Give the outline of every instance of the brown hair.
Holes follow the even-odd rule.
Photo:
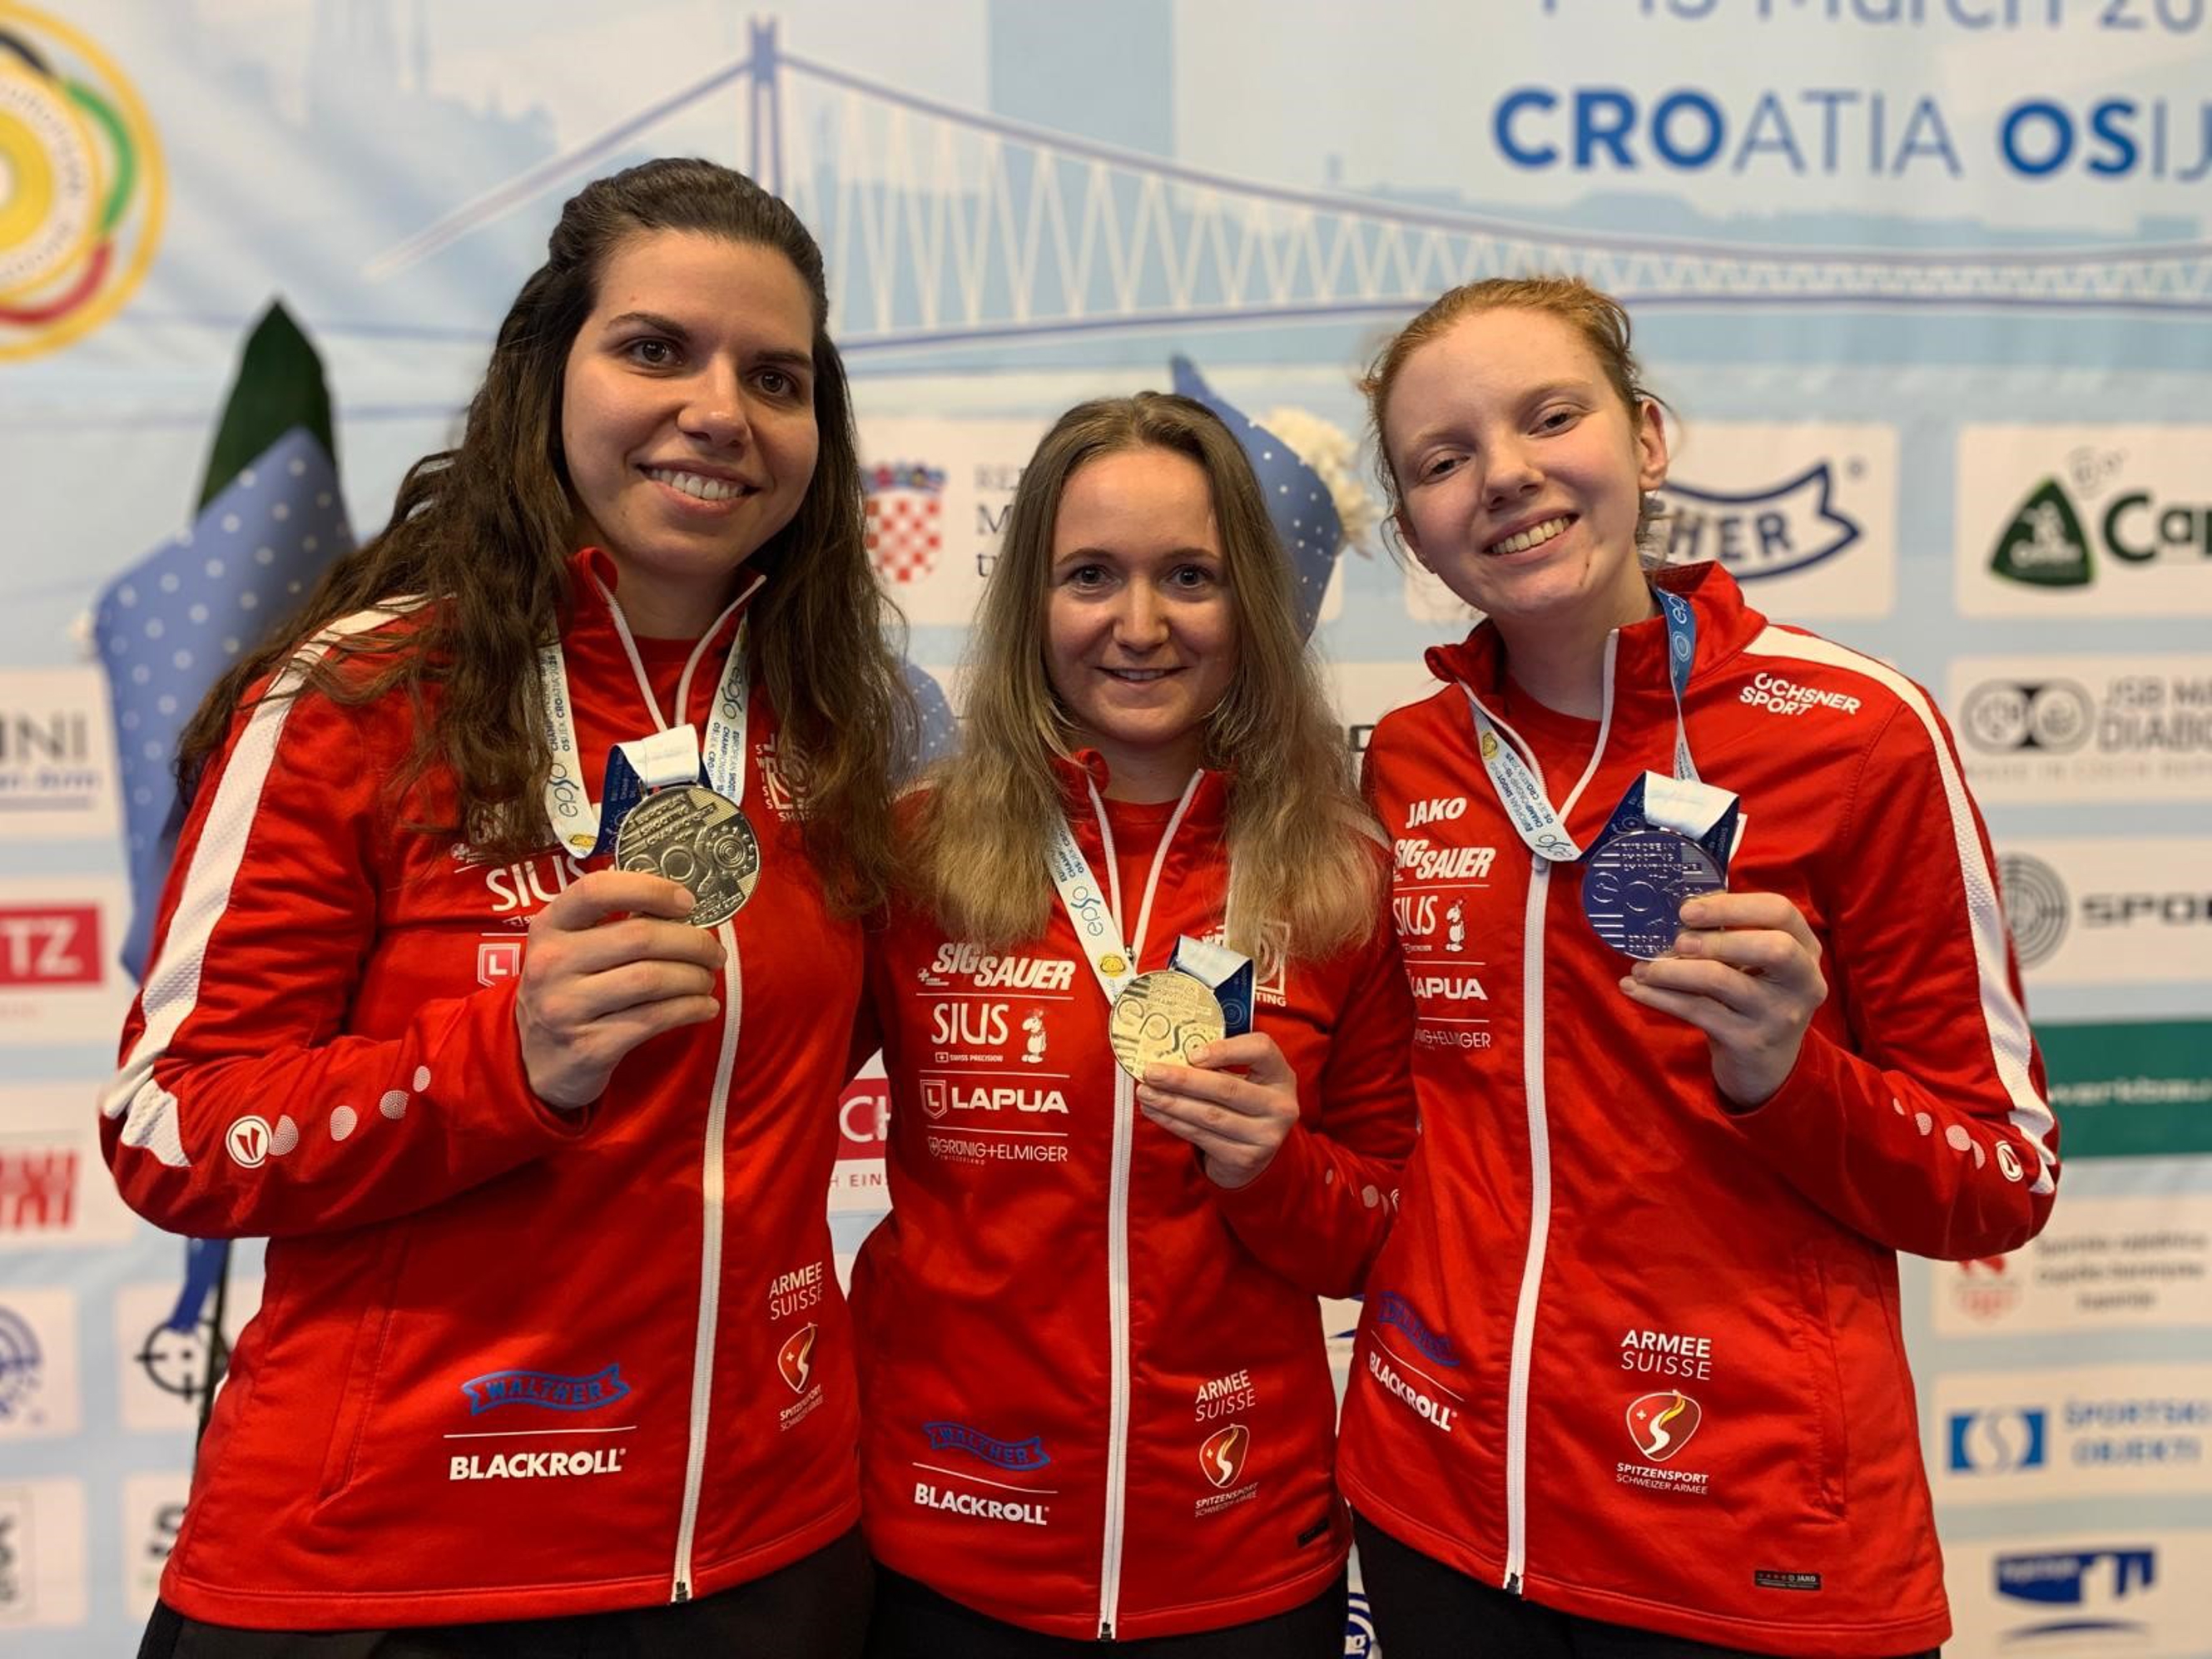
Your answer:
[[[1632,329],[1629,315],[1619,301],[1578,277],[1546,276],[1495,278],[1459,286],[1446,291],[1387,341],[1375,356],[1358,387],[1368,401],[1377,473],[1394,516],[1402,509],[1402,494],[1389,451],[1384,427],[1388,404],[1399,374],[1413,355],[1471,314],[1495,309],[1519,309],[1548,313],[1568,324],[1580,335],[1632,420],[1646,403],[1662,403],[1642,382],[1642,369],[1631,348]],[[1636,529],[1640,541],[1654,514],[1647,499]]]
[[[1046,434],[1022,474],[972,641],[962,755],[940,772],[919,829],[914,858],[918,887],[936,914],[965,939],[1000,946],[1036,936],[1046,926],[1051,894],[1043,873],[1047,838],[1062,803],[1048,757],[1071,754],[1075,728],[1046,671],[1046,617],[1057,517],[1068,480],[1085,465],[1109,453],[1152,447],[1189,458],[1206,475],[1236,628],[1236,661],[1230,688],[1206,723],[1204,764],[1230,773],[1229,845],[1236,864],[1236,945],[1271,963],[1290,950],[1315,959],[1366,937],[1381,904],[1379,862],[1359,833],[1371,821],[1353,788],[1343,738],[1297,628],[1289,570],[1244,451],[1216,415],[1188,398],[1149,392],[1071,408]]]
[[[495,856],[521,856],[550,843],[541,796],[551,759],[534,692],[537,647],[560,634],[572,605],[568,566],[575,511],[560,440],[566,360],[614,250],[636,234],[673,229],[775,250],[787,258],[811,295],[817,465],[793,521],[751,556],[747,568],[768,578],[750,610],[754,659],[780,723],[780,761],[798,787],[805,844],[838,908],[851,913],[881,901],[890,866],[890,778],[896,748],[912,726],[911,701],[884,635],[890,611],[865,555],[857,443],[842,362],[827,332],[827,293],[820,248],[790,207],[741,174],[701,159],[661,159],[593,181],[564,204],[544,264],[526,281],[504,319],[456,447],[420,459],[404,476],[386,530],[332,566],[287,625],[216,684],[185,731],[179,751],[179,781],[189,795],[252,684],[284,663],[302,640],[334,620],[403,594],[428,597],[421,626],[398,641],[374,634],[337,645],[307,672],[306,684],[341,702],[358,705],[403,687],[417,713],[414,745],[393,786],[407,794],[434,764],[451,772],[458,794],[458,823],[416,825],[428,833],[459,833]]]

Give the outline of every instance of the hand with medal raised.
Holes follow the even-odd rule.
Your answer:
[[[1258,1031],[1215,1040],[1192,1053],[1189,1064],[1156,1063],[1145,1067],[1135,1097],[1147,1118],[1200,1151],[1206,1174],[1216,1185],[1231,1190],[1248,1185],[1265,1171],[1299,1119],[1296,1077],[1272,1036]]]
[[[611,870],[586,873],[552,900],[532,922],[516,1003],[516,1020],[528,1082],[539,1098],[561,1109],[579,1109],[600,1097],[616,1066],[637,1046],[672,1029],[717,1018],[721,1010],[716,994],[726,953],[714,931],[690,925],[695,896],[673,880],[635,871]]]
[[[1795,1068],[1806,1032],[1829,990],[1820,967],[1821,947],[1802,915],[1789,900],[1772,893],[1708,892],[1684,902],[1679,913],[1684,927],[1666,955],[1636,962],[1620,988],[1635,1002],[1686,1020],[1708,1036],[1715,1083],[1724,1100],[1737,1109],[1753,1110],[1775,1095]]]

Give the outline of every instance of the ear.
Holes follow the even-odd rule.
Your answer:
[[[1392,517],[1399,538],[1413,558],[1425,569],[1433,570],[1423,553],[1413,529],[1411,519],[1401,507],[1394,513]]]
[[[1663,483],[1668,472],[1669,456],[1662,410],[1656,400],[1646,398],[1638,410],[1636,441],[1638,459],[1639,489],[1645,492],[1655,490]]]

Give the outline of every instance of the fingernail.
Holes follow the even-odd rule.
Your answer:
[[[1696,934],[1686,932],[1677,936],[1673,945],[1674,953],[1679,956],[1695,954],[1700,946]]]
[[[1188,1063],[1193,1066],[1203,1066],[1207,1062],[1212,1052],[1212,1044],[1206,1043],[1189,1051],[1186,1057]]]
[[[1158,1066],[1152,1066],[1147,1067],[1141,1080],[1141,1085],[1159,1085],[1165,1084],[1168,1080],[1166,1068]]]
[[[1650,965],[1648,962],[1638,960],[1632,966],[1630,971],[1631,978],[1639,982],[1647,977],[1650,971]]]

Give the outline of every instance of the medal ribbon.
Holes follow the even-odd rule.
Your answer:
[[[1047,847],[1046,870],[1109,1008],[1138,973],[1134,950],[1124,943],[1119,923],[1121,894],[1110,824],[1094,782],[1090,787],[1091,799],[1103,839],[1109,890],[1102,896],[1085,857],[1064,816],[1054,821]],[[1139,908],[1135,937],[1141,945],[1166,851],[1198,788],[1203,772],[1194,775],[1164,832]]]
[[[1537,857],[1553,862],[1571,863],[1580,860],[1585,849],[1573,839],[1519,750],[1499,732],[1471,688],[1461,683],[1477,727],[1479,753],[1495,793],[1522,838]],[[1694,661],[1696,620],[1690,605],[1675,594],[1653,589],[1667,631],[1668,674],[1675,714],[1674,778],[1695,785],[1701,783],[1687,742],[1682,699]]]
[[[613,594],[595,578],[655,726],[654,735],[618,744],[609,758],[608,781],[606,803],[615,816],[603,828],[601,806],[592,801],[584,776],[562,649],[557,637],[538,649],[538,686],[553,763],[544,795],[549,821],[557,839],[574,857],[587,857],[610,845],[616,824],[647,789],[698,781],[703,757],[695,726],[664,720],[631,631]],[[741,623],[729,651],[707,727],[702,766],[708,786],[734,804],[742,804],[749,691],[746,672],[745,624]],[[757,574],[702,636],[679,682],[675,712],[680,715],[688,705],[691,678],[709,640],[764,580]]]

